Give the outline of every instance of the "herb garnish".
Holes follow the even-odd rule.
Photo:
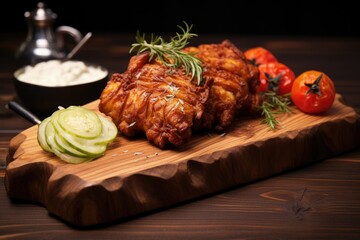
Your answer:
[[[280,95],[272,91],[267,91],[263,93],[263,101],[261,105],[259,107],[262,112],[263,117],[264,117],[261,122],[262,123],[267,125],[272,129],[276,129],[279,123],[279,122],[276,117],[276,114],[285,113],[291,113],[291,111],[289,105],[292,103],[291,100],[290,94]]]
[[[136,39],[137,43],[133,43],[131,48],[129,52],[131,53],[135,48],[138,48],[137,54],[139,54],[146,51],[150,51],[150,61],[156,57],[166,66],[177,69],[183,66],[187,75],[191,74],[191,81],[196,77],[198,86],[200,85],[202,80],[202,75],[203,69],[201,60],[196,57],[193,53],[188,53],[181,51],[189,42],[189,39],[197,35],[198,34],[191,33],[192,25],[189,26],[185,21],[185,28],[178,26],[181,29],[182,33],[176,33],[176,36],[172,37],[170,42],[165,42],[161,36],[154,36],[152,33],[150,42],[147,42],[145,38],[145,34],[141,34],[137,31]]]

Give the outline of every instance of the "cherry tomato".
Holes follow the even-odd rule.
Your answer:
[[[279,62],[271,62],[273,63],[262,64],[258,66],[260,74],[260,82],[256,90],[259,93],[264,92],[268,90],[275,92],[279,95],[287,94],[291,92],[293,82],[295,81],[296,77],[293,71],[287,66]]]
[[[263,64],[273,62],[278,62],[278,61],[274,55],[268,50],[262,47],[254,47],[256,48],[251,48],[245,51],[244,54],[247,59],[251,61],[257,66],[261,64]]]
[[[324,112],[329,109],[332,105],[334,101],[336,93],[335,87],[333,82],[325,73],[318,71],[311,70],[301,73],[296,79],[293,85],[291,92],[291,97],[294,104],[302,111],[306,113],[313,114],[318,114]]]

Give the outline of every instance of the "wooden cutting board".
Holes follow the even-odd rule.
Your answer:
[[[326,114],[315,116],[303,114],[294,108],[293,114],[280,116],[281,128],[275,131],[260,123],[260,119],[240,119],[234,123],[233,127],[224,134],[205,133],[195,134],[190,142],[180,149],[174,150],[162,150],[150,144],[143,138],[132,140],[119,136],[103,157],[91,162],[75,165],[65,163],[52,155],[41,150],[36,139],[37,126],[33,126],[14,137],[10,142],[7,168],[5,178],[6,189],[10,198],[35,201],[44,205],[49,212],[72,224],[86,226],[106,223],[152,210],[166,207],[192,199],[253,181],[266,178],[274,175],[319,161],[360,146],[360,116],[354,109],[342,103],[341,96],[337,95],[334,105]],[[97,112],[98,100],[85,106]]]

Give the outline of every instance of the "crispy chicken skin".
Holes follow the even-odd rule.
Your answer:
[[[208,98],[210,81],[206,81],[202,86],[198,86],[196,83],[191,81],[189,76],[186,76],[183,69],[169,71],[169,68],[155,61],[149,62],[149,53],[143,53],[143,54],[132,57],[129,63],[127,71],[121,74],[114,73],[100,96],[99,110],[112,118],[112,119],[117,126],[121,134],[131,137],[140,132],[145,132],[147,139],[162,149],[166,147],[169,143],[174,146],[180,146],[190,139],[192,132],[192,128],[195,122],[201,119],[204,109],[204,105]]]
[[[213,80],[209,98],[206,104],[205,112],[199,125],[195,125],[198,129],[215,127],[216,131],[223,131],[232,123],[239,112],[255,112],[257,107],[261,101],[261,97],[255,93],[259,74],[257,67],[248,61],[240,50],[229,41],[225,40],[220,44],[203,44],[196,47],[189,47],[184,49],[185,52],[193,53],[203,62],[205,69],[203,75],[204,78]]]
[[[100,96],[99,110],[113,119],[121,134],[131,137],[140,132],[144,132],[150,142],[163,149],[168,145],[181,146],[190,139],[193,130],[214,129],[218,131],[222,131],[229,127],[238,114],[253,112],[262,100],[255,92],[259,74],[257,67],[245,59],[244,54],[229,41],[226,40],[219,44],[204,44],[197,47],[189,47],[182,50],[196,55],[203,62],[203,81],[201,87],[196,83],[196,79],[192,81],[182,68],[175,70],[165,66],[155,58],[149,62],[149,53],[144,53],[131,58],[127,69],[123,74],[114,73]]]

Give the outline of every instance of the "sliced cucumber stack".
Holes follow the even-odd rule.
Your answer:
[[[39,144],[44,151],[53,153],[60,158],[69,163],[80,163],[92,160],[101,156],[105,153],[109,144],[114,141],[118,133],[117,127],[115,125],[112,121],[88,109],[78,106],[71,106],[65,109],[60,109],[56,111],[49,117],[43,120],[38,127],[37,138]]]

